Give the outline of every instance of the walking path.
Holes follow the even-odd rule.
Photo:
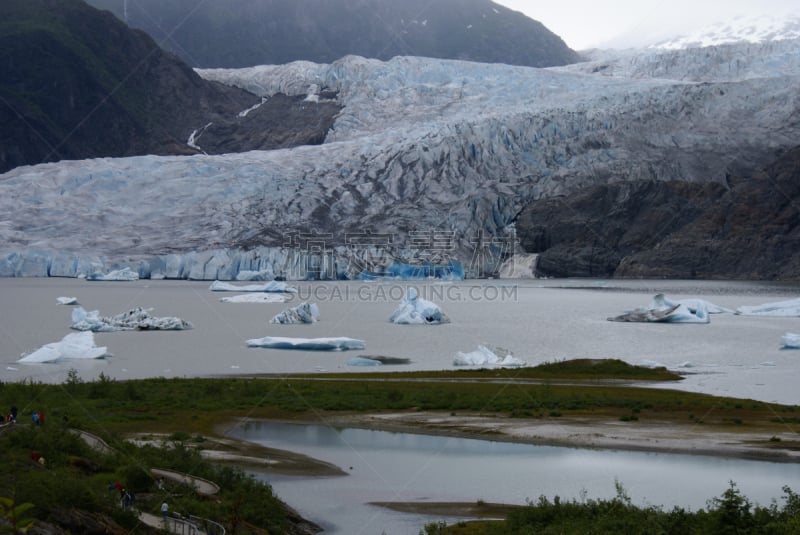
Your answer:
[[[188,519],[174,513],[167,516],[165,525],[165,520],[157,515],[137,510],[140,521],[149,526],[161,529],[165,529],[171,533],[186,535],[206,535],[206,531],[200,528],[200,525],[207,525],[214,530],[214,534],[224,535],[225,531],[221,525],[209,520],[193,517]],[[208,496],[215,495],[220,492],[219,486],[211,481],[172,470],[152,468],[151,472],[155,477],[168,479],[188,486],[194,489],[197,493]],[[97,451],[104,453],[113,452],[113,448],[98,436],[81,430],[75,430],[84,441]]]

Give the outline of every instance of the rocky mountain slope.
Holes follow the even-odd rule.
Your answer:
[[[24,165],[49,161],[148,154],[194,154],[201,151],[212,153],[281,147],[321,142],[339,109],[336,104],[303,102],[303,97],[276,99],[241,117],[237,114],[262,101],[255,94],[204,80],[174,56],[164,52],[142,31],[132,31],[109,13],[96,10],[77,0],[5,0],[0,5],[0,111],[0,172]],[[210,124],[200,145],[192,146],[188,142],[192,133]]]
[[[535,201],[526,207],[517,219],[517,230],[525,251],[539,253],[538,270],[540,274],[554,276],[733,279],[798,279],[800,271],[800,146],[787,152],[763,171],[747,176],[731,176],[723,183],[700,184],[674,181],[627,182],[594,186],[566,196]]]
[[[220,156],[146,157],[68,162],[17,169],[0,177],[0,237],[3,242],[0,275],[74,275],[128,264],[145,276],[231,278],[243,270],[265,270],[301,278],[313,271],[323,277],[354,276],[363,265],[350,246],[359,243],[426,258],[435,255],[459,258],[472,276],[494,271],[484,263],[478,247],[501,248],[532,202],[560,196],[582,195],[593,187],[625,183],[682,182],[671,191],[644,193],[663,204],[661,220],[680,204],[674,194],[694,197],[693,183],[711,200],[729,188],[729,177],[751,178],[796,147],[800,132],[800,98],[797,93],[798,77],[783,48],[765,49],[749,48],[741,63],[774,64],[774,69],[746,78],[734,72],[727,81],[720,70],[708,69],[714,78],[706,82],[697,68],[691,78],[664,64],[656,70],[672,74],[662,78],[610,76],[559,69],[546,70],[502,65],[403,57],[384,62],[351,56],[330,64],[299,62],[281,66],[201,71],[202,77],[236,85],[268,98],[279,93],[303,96],[313,87],[334,91],[343,107],[323,145]],[[710,55],[704,48],[680,52],[684,70],[703,63]],[[537,240],[524,225],[516,232],[524,245]]]
[[[89,0],[90,4],[113,12],[132,27],[143,29],[165,48],[171,50],[193,67],[246,67],[265,64],[281,64],[299,60],[330,63],[346,55],[353,55],[386,60],[399,55],[492,62],[539,67],[561,65],[579,60],[579,56],[539,22],[487,0],[332,0],[220,0],[199,3],[193,0],[136,0]]]

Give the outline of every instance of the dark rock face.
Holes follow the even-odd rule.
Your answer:
[[[309,103],[300,115],[293,105],[287,108],[278,102],[243,118],[237,118],[238,113],[259,102],[259,98],[245,91],[204,80],[176,57],[163,51],[143,32],[130,29],[109,13],[96,10],[77,0],[4,0],[0,5],[0,94],[3,103],[0,110],[0,173],[21,165],[68,159],[79,159],[108,156],[115,157],[149,154],[191,154],[197,151],[187,145],[190,134],[210,123],[217,125],[225,139],[210,143],[206,152],[237,151],[290,146],[323,140],[338,109],[334,104],[316,105]]]
[[[110,10],[133,27],[140,28],[195,67],[244,67],[265,64],[281,64],[301,59],[327,64],[349,54],[385,60],[397,56],[416,56],[540,67],[569,64],[579,60],[578,54],[567,47],[562,40],[537,21],[487,0],[282,0],[220,0],[199,3],[193,0],[140,0],[128,3],[126,13],[123,0],[88,0],[95,7]]]
[[[645,182],[619,183],[592,187],[568,197],[536,201],[526,207],[517,219],[517,232],[525,251],[540,253],[538,268],[541,273],[552,276],[571,276],[665,278],[800,279],[800,147],[786,153],[762,173],[749,177],[729,177],[727,187],[719,184],[694,184],[683,182]]]

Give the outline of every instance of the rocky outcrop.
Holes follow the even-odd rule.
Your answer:
[[[140,0],[124,3],[119,0],[88,0],[95,7],[110,10],[133,27],[142,29],[192,66],[237,68],[266,64],[281,64],[299,60],[329,63],[349,54],[385,60],[398,56],[418,56],[541,67],[564,64],[579,61],[579,56],[558,37],[538,22],[520,13],[486,0],[336,0],[249,0],[243,6],[241,0],[220,0],[199,3],[193,0]]]
[[[571,195],[533,202],[522,211],[516,223],[519,238],[526,251],[539,253],[537,269],[540,274],[555,276],[582,276],[663,278],[800,279],[800,147],[786,153],[764,171],[751,176],[730,176],[725,184],[694,184],[674,181],[660,182],[655,181],[620,183],[590,187]]]

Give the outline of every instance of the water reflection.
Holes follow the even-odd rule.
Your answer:
[[[367,505],[371,501],[484,501],[520,504],[543,495],[568,499],[614,497],[616,480],[621,482],[635,504],[654,504],[668,508],[680,506],[695,510],[705,506],[708,499],[720,495],[732,480],[751,501],[764,505],[781,496],[784,484],[797,487],[800,480],[800,465],[697,456],[660,454],[554,447],[348,428],[340,429],[318,425],[303,425],[256,422],[235,431],[237,437],[271,447],[297,451],[337,465],[348,472],[350,476],[324,479],[317,478],[267,477],[279,496],[313,520],[326,523],[327,533],[378,533],[415,535],[429,518],[396,513]]]

